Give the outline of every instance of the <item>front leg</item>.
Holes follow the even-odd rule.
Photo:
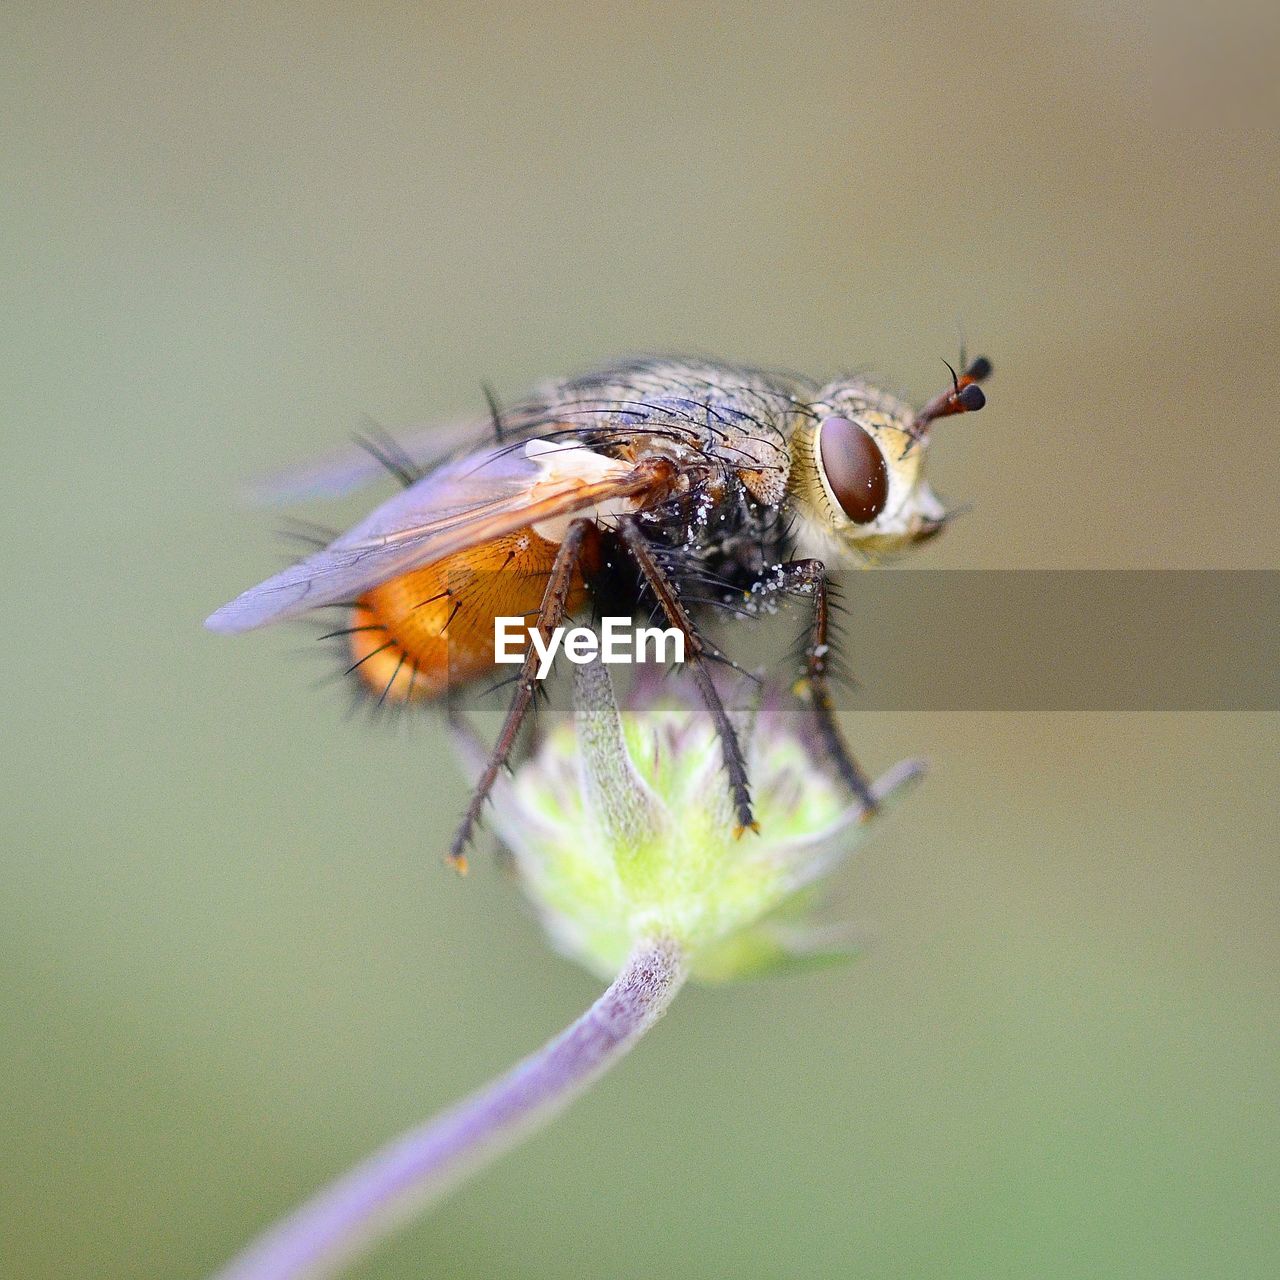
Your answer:
[[[794,693],[810,705],[825,748],[840,776],[862,805],[865,817],[873,814],[878,807],[868,780],[844,740],[836,720],[830,692],[830,635],[831,595],[826,566],[818,559],[802,559],[783,563],[764,591],[768,594],[804,594],[812,596],[813,606],[812,618],[804,649],[804,670],[794,687]]]

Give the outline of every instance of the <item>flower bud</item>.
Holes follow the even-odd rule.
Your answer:
[[[574,720],[557,725],[527,763],[495,790],[492,823],[513,855],[521,881],[555,946],[603,977],[612,977],[639,941],[666,938],[683,950],[693,977],[716,982],[841,958],[853,953],[841,931],[812,923],[820,883],[846,859],[884,809],[871,818],[851,796],[825,761],[802,713],[757,704],[734,717],[747,764],[759,832],[738,833],[716,732],[702,706],[664,696],[619,711],[607,669],[598,664],[576,667]],[[923,772],[919,762],[903,762],[872,787],[881,805]]]

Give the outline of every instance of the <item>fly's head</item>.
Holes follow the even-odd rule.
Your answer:
[[[935,536],[946,522],[947,512],[923,475],[931,424],[940,418],[980,409],[986,400],[978,384],[991,373],[990,361],[979,357],[961,375],[953,374],[951,387],[918,412],[894,396],[861,379],[843,379],[825,386],[812,405],[813,413],[793,434],[789,494],[796,521],[797,554],[816,557],[831,565],[859,563],[896,552]]]

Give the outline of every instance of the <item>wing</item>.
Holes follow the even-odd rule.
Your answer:
[[[314,498],[340,497],[387,476],[387,463],[377,456],[376,450],[350,443],[310,463],[283,469],[253,482],[247,487],[249,499],[263,505],[285,505]],[[463,450],[474,451],[486,438],[492,441],[494,429],[491,422],[464,420],[413,428],[402,436],[398,431],[394,441],[386,440],[387,448],[417,469],[424,470]]]
[[[585,449],[572,451],[590,459],[591,468],[547,468],[522,448],[506,446],[453,461],[413,483],[328,546],[252,588],[213,613],[204,623],[210,630],[231,634],[297,616],[311,609],[348,600],[397,575],[535,523],[586,511],[610,500],[640,495],[654,484],[653,465],[615,462]]]
[[[574,378],[546,381],[499,414],[397,431],[395,440],[373,441],[417,471],[480,448],[495,440],[495,416],[500,420],[502,442],[507,444],[560,431],[593,432],[599,442],[644,430],[721,451],[727,464],[785,470],[786,448],[778,426],[816,389],[799,376],[681,357],[627,358]],[[350,444],[307,465],[286,469],[250,486],[250,497],[265,504],[285,504],[310,498],[342,496],[386,475],[387,465],[372,451]]]

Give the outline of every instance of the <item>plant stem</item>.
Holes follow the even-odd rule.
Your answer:
[[[433,1119],[387,1144],[263,1235],[219,1273],[214,1280],[292,1280],[330,1275],[410,1216],[434,1202],[461,1180],[556,1114],[628,1050],[667,1008],[687,976],[679,948],[665,940],[639,943],[614,982],[576,1022],[506,1074]]]

